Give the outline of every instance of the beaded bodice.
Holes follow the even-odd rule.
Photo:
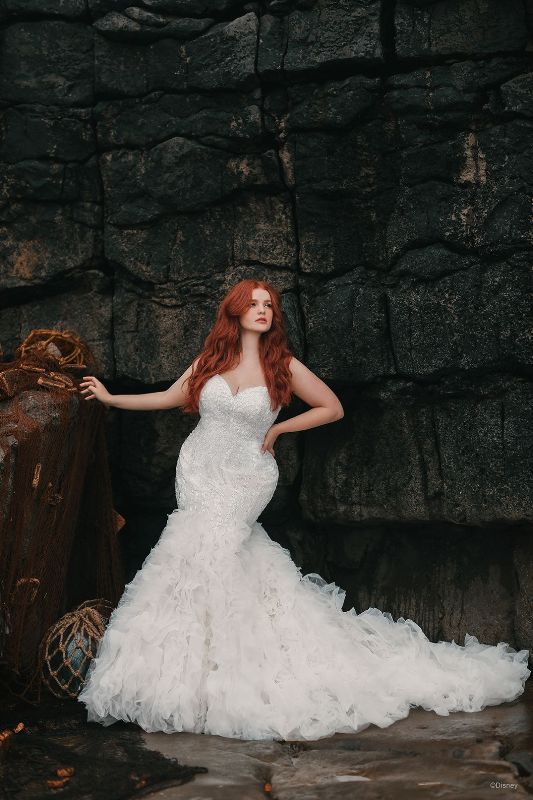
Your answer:
[[[267,451],[261,453],[261,447],[265,434],[279,414],[280,407],[273,411],[267,386],[257,386],[246,388],[233,394],[226,380],[218,374],[208,380],[202,389],[199,404],[200,420],[181,446],[176,472],[176,496],[179,509],[203,512],[221,523],[238,520],[251,524],[270,500],[277,484],[278,470],[275,458]]]
[[[270,397],[266,386],[254,386],[239,391],[234,395],[225,379],[219,375],[215,375],[206,382],[201,392],[199,407],[201,419],[199,424],[206,428],[215,429],[221,433],[225,432],[226,438],[238,434],[240,438],[249,439],[262,443],[265,433],[275,420],[279,412],[279,408],[273,413],[270,408]]]

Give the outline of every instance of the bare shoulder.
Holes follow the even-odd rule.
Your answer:
[[[187,386],[189,378],[193,372],[201,356],[197,356],[185,371],[165,392],[164,408],[170,408],[179,407],[185,404],[188,399]]]
[[[201,357],[199,356],[193,360],[193,361],[185,371],[177,380],[182,383],[188,379],[192,374],[196,368],[197,364]]]
[[[293,356],[292,356],[289,362],[289,369],[291,373],[293,390],[295,391],[299,388],[303,388],[307,384],[311,385],[314,383],[323,383],[320,378],[313,373],[305,364]]]
[[[309,371],[307,367],[300,361],[296,357],[292,356],[289,362],[289,368],[293,376],[304,373],[305,370]]]
[[[321,406],[324,407],[330,407],[342,411],[342,407],[335,393],[314,373],[304,364],[294,356],[290,358],[289,367],[291,374],[291,388],[293,393],[309,405],[313,407]]]

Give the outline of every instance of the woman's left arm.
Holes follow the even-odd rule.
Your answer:
[[[289,366],[292,376],[291,387],[293,392],[306,403],[313,408],[284,421],[271,426],[265,437],[262,447],[263,453],[266,449],[274,456],[273,446],[278,435],[284,433],[305,430],[341,419],[344,415],[343,407],[334,392],[319,378],[301,362],[293,357],[290,362]]]

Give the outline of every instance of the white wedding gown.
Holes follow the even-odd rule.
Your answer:
[[[519,697],[530,674],[527,650],[516,651],[503,642],[490,647],[467,634],[464,647],[452,642],[431,643],[416,623],[372,608],[357,614],[354,609],[342,612],[345,591],[316,574],[302,575],[286,549],[271,540],[256,519],[273,495],[279,475],[275,457],[259,451],[265,434],[280,411],[271,412],[267,387],[257,386],[233,393],[224,378],[216,374],[204,385],[200,399],[201,418],[180,449],[176,474],[177,509],[170,514],[161,536],[126,589],[111,617],[78,699],[87,706],[88,720],[109,725],[120,719],[135,722],[146,731],[206,733],[248,739],[317,739],[339,732],[356,732],[373,723],[382,728],[408,715],[410,707],[418,706],[444,716],[453,711],[475,711]]]

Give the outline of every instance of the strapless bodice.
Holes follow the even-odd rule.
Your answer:
[[[238,518],[250,523],[256,518],[272,497],[279,475],[276,459],[268,451],[260,452],[264,437],[279,413],[280,407],[273,411],[267,386],[250,387],[233,394],[227,382],[219,375],[213,375],[202,388],[199,403],[200,421],[183,443],[179,454],[176,472],[176,493],[179,509],[200,510],[221,522]]]

